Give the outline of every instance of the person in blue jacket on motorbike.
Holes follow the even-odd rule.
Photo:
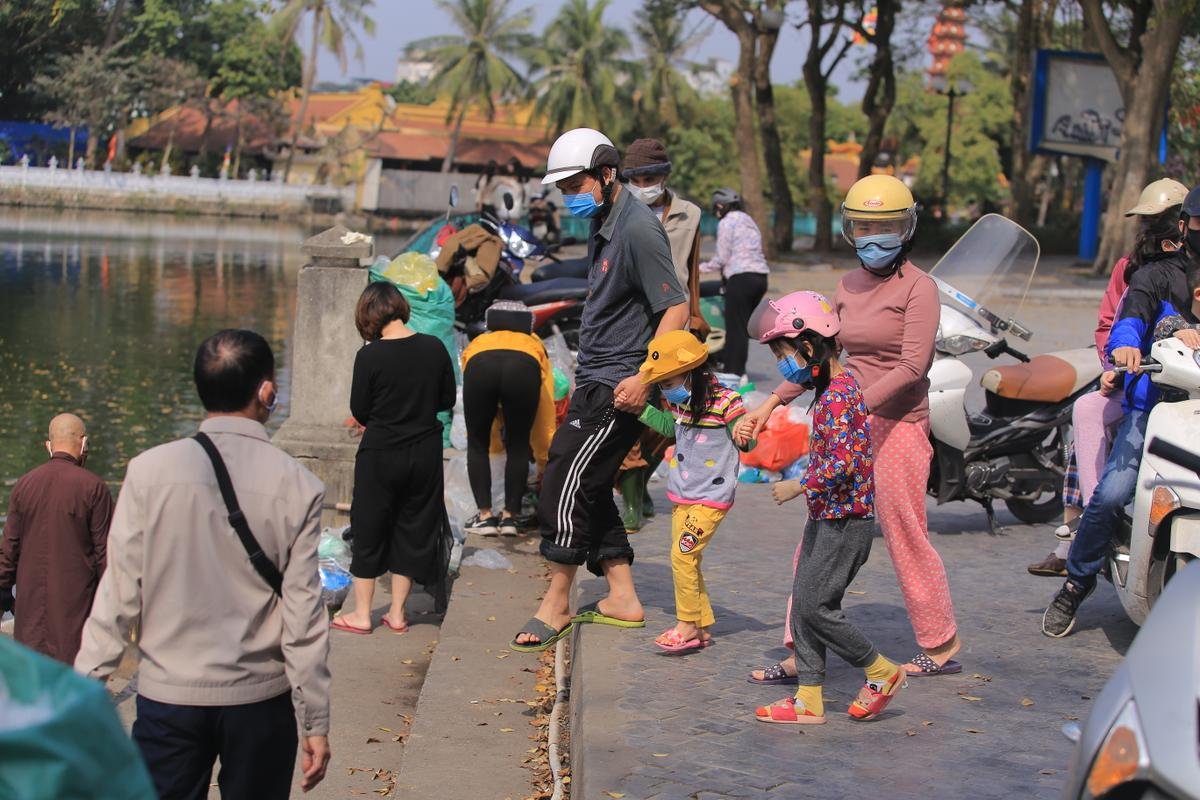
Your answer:
[[[1200,227],[1200,188],[1191,192],[1181,211],[1179,243],[1168,240],[1163,243],[1164,255],[1134,276],[1122,305],[1121,317],[1112,329],[1106,350],[1113,363],[1126,370],[1123,404],[1126,414],[1115,437],[1103,474],[1083,514],[1067,558],[1068,578],[1043,614],[1042,633],[1060,639],[1073,631],[1079,606],[1094,590],[1108,553],[1109,543],[1126,507],[1134,497],[1150,411],[1160,398],[1158,389],[1140,368],[1142,357],[1150,351],[1159,323],[1178,316],[1191,325],[1199,321],[1195,315],[1200,309],[1200,246],[1192,226]],[[1187,346],[1200,350],[1200,334],[1193,330],[1174,330],[1175,326],[1166,326],[1159,335],[1176,337]]]

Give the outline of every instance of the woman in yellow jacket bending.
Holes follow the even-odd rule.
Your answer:
[[[468,442],[467,455],[468,477],[478,512],[464,527],[468,531],[483,535],[518,535],[515,517],[519,512],[525,490],[531,456],[541,470],[545,465],[555,423],[553,367],[539,338],[532,334],[533,315],[523,303],[499,300],[487,310],[487,332],[476,337],[462,353],[464,416]],[[504,509],[497,515],[492,507],[492,495],[489,444],[492,451],[506,451]]]

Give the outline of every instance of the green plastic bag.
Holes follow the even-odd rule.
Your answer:
[[[0,797],[28,800],[57,800],[61,798],[129,800],[156,800],[156,795],[139,751],[123,728],[106,690],[100,683],[77,674],[67,666],[32,651],[6,637],[0,637]]]
[[[436,264],[428,256],[417,253],[405,253],[390,262],[380,257],[369,270],[369,282],[387,281],[396,286],[408,302],[412,311],[408,326],[415,331],[437,337],[446,348],[453,366],[456,383],[461,385],[461,372],[454,335],[455,305],[454,297],[448,285],[440,278],[434,281],[431,289],[426,289],[430,284],[428,279],[429,269],[436,275]],[[450,429],[452,412],[442,412],[437,416],[443,424],[443,448],[450,447]],[[409,281],[418,285],[410,285]]]

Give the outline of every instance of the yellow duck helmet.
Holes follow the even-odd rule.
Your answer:
[[[911,191],[902,181],[892,175],[876,174],[859,179],[849,190],[841,207],[843,237],[851,246],[855,246],[855,236],[875,233],[892,232],[899,233],[903,242],[909,241],[915,232],[917,221],[917,207]],[[879,223],[897,223],[887,227],[893,230],[879,230]]]
[[[697,339],[695,335],[686,330],[669,331],[656,337],[649,343],[647,358],[640,368],[639,374],[643,383],[656,383],[689,372],[707,361],[709,353],[707,347]]]

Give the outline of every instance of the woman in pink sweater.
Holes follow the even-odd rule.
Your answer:
[[[842,323],[838,340],[848,356],[846,365],[860,383],[869,412],[870,436],[875,458],[876,499],[875,508],[921,652],[905,665],[910,675],[940,675],[961,672],[962,666],[951,659],[961,650],[944,564],[929,540],[925,502],[932,450],[928,436],[928,377],[940,314],[937,286],[927,275],[906,259],[916,224],[915,202],[906,186],[893,176],[875,175],[860,180],[850,190],[842,207],[845,239],[855,246],[862,267],[843,276],[833,300]],[[785,382],[747,419],[761,427],[775,407],[802,395],[806,388]],[[750,676],[754,683],[790,683],[786,662]],[[785,482],[776,486],[776,501],[787,499],[792,487]]]

